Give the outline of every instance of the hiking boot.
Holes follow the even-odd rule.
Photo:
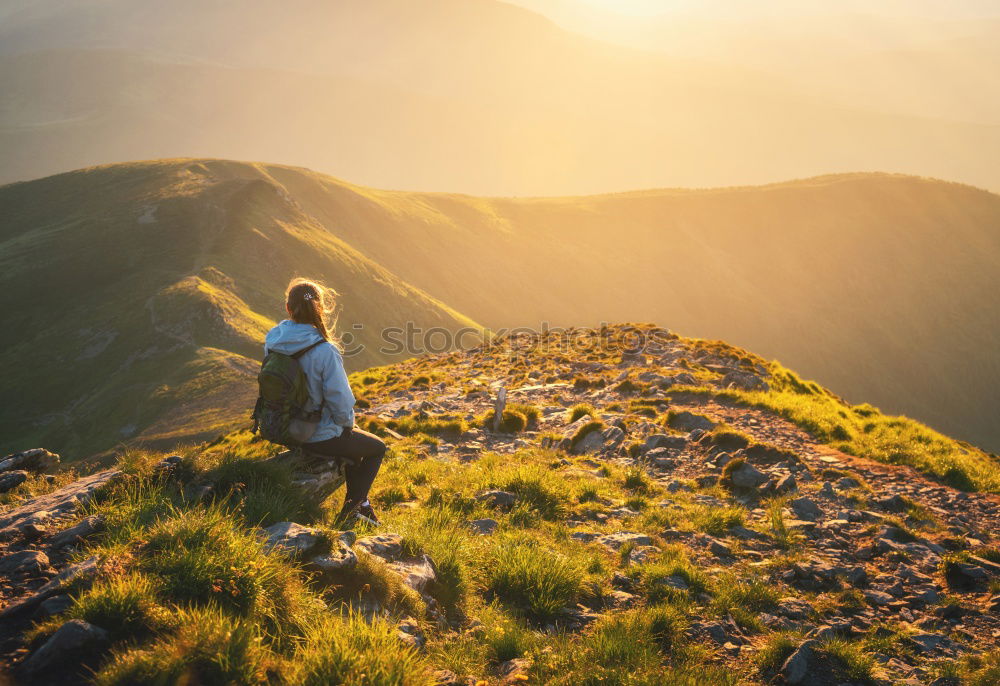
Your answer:
[[[375,527],[380,526],[381,523],[377,517],[369,501],[365,500],[364,502],[355,504],[345,503],[344,507],[337,519],[340,526],[347,526],[352,525],[358,522],[362,522]]]

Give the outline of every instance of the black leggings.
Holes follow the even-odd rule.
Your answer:
[[[346,482],[346,502],[359,503],[365,500],[380,468],[386,449],[385,443],[378,437],[370,433],[356,428],[346,429],[340,436],[325,440],[306,444],[304,447],[311,453],[328,456],[340,459],[344,466]]]

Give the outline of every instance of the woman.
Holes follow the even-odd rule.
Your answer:
[[[286,292],[286,309],[290,319],[282,321],[267,333],[265,341],[265,356],[269,350],[290,355],[309,348],[298,360],[307,378],[311,404],[304,409],[311,412],[322,405],[320,421],[311,439],[302,446],[310,453],[328,456],[343,463],[346,480],[345,502],[337,521],[342,525],[361,520],[377,526],[379,522],[368,500],[369,491],[380,468],[386,445],[377,436],[354,427],[354,397],[347,378],[338,344],[325,320],[332,311],[334,292],[316,282],[304,279],[292,279]]]

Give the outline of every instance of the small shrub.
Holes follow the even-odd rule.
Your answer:
[[[589,416],[596,419],[599,415],[592,405],[580,403],[575,405],[568,410],[567,417],[567,423],[572,423],[585,416]]]

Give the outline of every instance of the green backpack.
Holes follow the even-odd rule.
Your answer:
[[[320,340],[291,355],[269,351],[263,361],[258,375],[259,395],[252,416],[254,422],[253,431],[270,441],[292,447],[300,445],[313,436],[320,420],[325,399],[315,411],[306,413],[304,409],[310,399],[306,376],[299,362],[301,356],[324,341]]]

